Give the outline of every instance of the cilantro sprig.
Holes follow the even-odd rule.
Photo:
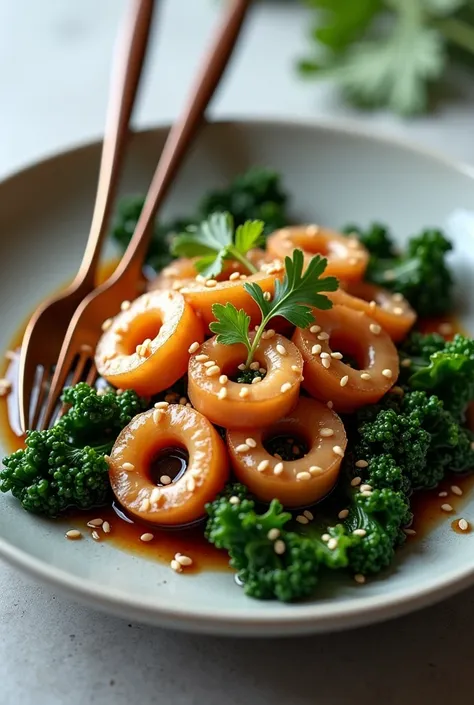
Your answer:
[[[331,300],[320,292],[332,292],[338,288],[338,280],[334,277],[320,278],[327,266],[327,260],[317,255],[312,258],[305,272],[303,274],[304,257],[301,250],[294,250],[292,258],[285,257],[285,274],[282,280],[276,280],[273,299],[267,300],[261,287],[255,282],[245,283],[244,287],[257,304],[261,312],[262,319],[253,339],[249,339],[250,317],[243,309],[238,310],[231,304],[214,304],[212,310],[216,320],[210,324],[211,331],[216,334],[218,342],[226,345],[243,344],[247,351],[246,368],[250,365],[266,327],[273,317],[281,316],[297,327],[305,328],[315,321],[310,307],[325,310],[332,308]]]
[[[259,220],[247,221],[234,230],[234,221],[231,213],[212,213],[209,218],[196,227],[191,227],[184,233],[175,238],[172,247],[172,253],[177,256],[192,257],[199,257],[195,265],[197,270],[204,276],[213,277],[221,273],[224,267],[225,260],[233,259],[238,261],[251,273],[257,273],[257,268],[246,257],[248,251],[263,244],[264,238],[264,222]]]

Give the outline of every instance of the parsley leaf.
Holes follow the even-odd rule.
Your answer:
[[[236,229],[234,242],[234,219],[229,213],[213,213],[197,227],[192,226],[184,233],[174,238],[172,252],[175,256],[192,257],[200,257],[195,264],[197,270],[206,277],[214,277],[223,271],[225,259],[235,259],[241,262],[252,274],[257,271],[253,264],[245,257],[248,250],[261,244],[263,240],[264,223],[260,221],[247,221]]]
[[[216,320],[210,324],[210,330],[217,335],[217,342],[226,345],[232,345],[241,343],[245,345],[248,351],[250,351],[249,333],[250,317],[243,309],[237,310],[230,302],[224,305],[220,304],[214,304],[212,308]]]

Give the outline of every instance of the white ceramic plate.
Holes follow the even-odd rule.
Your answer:
[[[449,517],[424,539],[403,549],[391,572],[360,587],[348,579],[324,585],[313,601],[294,605],[260,602],[246,598],[228,573],[205,572],[194,576],[175,575],[167,566],[88,540],[69,542],[64,539],[64,528],[28,515],[8,496],[0,495],[0,555],[28,573],[97,608],[150,623],[189,630],[240,635],[281,635],[340,629],[391,617],[436,601],[474,582],[474,533],[461,537],[451,531]],[[452,261],[458,276],[463,322],[474,331],[474,226],[468,210],[474,207],[474,171],[423,151],[348,129],[315,124],[263,122],[214,123],[205,129],[174,190],[164,216],[188,213],[204,190],[226,183],[230,177],[254,164],[268,165],[283,173],[286,187],[291,194],[294,219],[319,222],[338,227],[348,221],[364,223],[377,219],[390,223],[402,238],[424,225],[447,226],[457,248]],[[79,261],[89,224],[99,157],[99,145],[93,144],[61,154],[27,169],[0,184],[0,242],[2,321],[0,332],[0,349],[5,349],[21,323],[40,300],[72,276]],[[124,192],[145,191],[167,132],[161,129],[137,134],[133,139],[123,187]],[[463,499],[462,515],[474,519],[474,497]]]

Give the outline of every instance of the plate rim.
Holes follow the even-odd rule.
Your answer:
[[[349,598],[342,603],[328,601],[297,604],[294,613],[288,611],[280,614],[263,610],[245,614],[229,609],[218,610],[199,606],[174,607],[149,599],[137,597],[108,585],[104,588],[89,579],[74,576],[66,570],[52,565],[11,544],[8,540],[0,536],[0,557],[29,575],[63,591],[80,601],[120,616],[135,618],[143,622],[189,631],[240,636],[292,635],[341,630],[393,618],[432,604],[469,586],[474,582],[474,566],[454,569],[444,574],[435,574],[433,583],[426,582],[421,588],[404,588],[378,596]],[[354,121],[299,118],[226,118],[206,123],[206,127],[260,127],[328,131],[340,136],[355,137],[416,154],[474,180],[474,167],[429,148],[414,144],[397,136],[374,134]],[[0,180],[0,190],[12,182],[65,156],[72,157],[76,154],[100,146],[100,139],[80,141],[69,148],[60,149],[14,171]],[[169,122],[134,131],[132,136],[162,133],[170,128]]]

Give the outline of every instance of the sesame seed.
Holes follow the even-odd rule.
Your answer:
[[[277,555],[281,555],[285,553],[286,549],[286,547],[285,543],[281,539],[277,539],[274,544],[274,550]]]
[[[446,491],[442,491],[438,493],[438,496],[441,497],[446,497],[448,496],[448,492]]]
[[[318,338],[318,340],[324,341],[329,340],[330,337],[328,333],[324,332],[322,332],[317,336]]]
[[[227,396],[227,391],[226,387],[222,387],[219,391],[217,395],[218,399],[221,400],[225,399]]]
[[[398,386],[393,386],[390,391],[390,393],[395,394],[397,394],[401,396],[404,396],[405,393],[402,387]]]
[[[246,369],[246,365],[243,363],[242,363],[238,365],[238,369],[241,371],[247,370]]]
[[[368,462],[365,460],[361,459],[357,461],[356,460],[355,466],[358,468],[364,468],[368,467]]]
[[[240,273],[238,272],[234,272],[229,276],[229,280],[232,281],[234,281],[238,279],[239,279]]]
[[[235,505],[241,504],[240,503],[240,499],[236,496],[231,496],[229,500],[230,504]]]
[[[314,516],[312,512],[310,510],[306,509],[303,513],[306,518],[310,521],[314,520]]]
[[[306,234],[310,236],[314,236],[318,234],[320,230],[319,226],[315,225],[309,225],[306,229]]]
[[[372,311],[376,309],[377,308],[377,304],[375,300],[371,300],[369,303],[369,307]]]
[[[287,382],[283,384],[280,389],[281,393],[284,393],[290,390],[292,386],[291,383]]]
[[[206,372],[206,376],[211,377],[220,374],[221,370],[219,366],[215,365],[212,365],[214,366],[208,368]]]
[[[314,334],[316,334],[320,332],[321,331],[321,327],[318,325],[312,325],[310,328],[310,332]]]
[[[410,367],[412,363],[411,359],[409,358],[405,358],[407,359],[402,360],[400,364],[401,364],[402,367]]]
[[[465,531],[466,531],[469,529],[470,525],[468,521],[466,519],[462,518],[458,521],[458,526],[460,530]]]
[[[365,490],[360,492],[360,496],[364,497],[368,497],[372,496],[373,493],[372,490]]]
[[[380,325],[373,323],[371,323],[369,327],[371,333],[375,334],[373,335],[378,335],[380,334],[382,329]]]
[[[296,475],[296,480],[299,481],[304,481],[309,480],[311,479],[311,475],[310,473],[306,471],[301,471],[303,472],[298,472]]]
[[[331,401],[329,401],[326,403],[327,409],[328,407],[331,411],[333,409],[334,405],[335,404]]]
[[[454,494],[458,496],[462,496],[463,495],[463,491],[460,487],[456,485],[452,485],[451,488],[451,492]]]
[[[365,529],[355,529],[352,533],[357,536],[363,537],[366,536],[367,532]]]
[[[406,528],[403,530],[406,535],[410,536],[416,535],[416,531],[410,528]]]
[[[122,464],[122,469],[126,471],[131,471],[135,470],[135,466],[131,463],[130,462],[126,462]]]
[[[361,477],[357,476],[352,479],[350,484],[351,484],[352,487],[356,487],[361,484]]]
[[[256,360],[249,365],[249,367],[250,369],[255,371],[258,370],[260,365],[259,364]]]
[[[274,337],[275,335],[276,334],[274,329],[269,329],[262,334],[262,338],[266,339],[270,339]]]
[[[75,529],[71,529],[66,532],[65,537],[70,540],[76,540],[82,538],[82,534],[79,530]]]
[[[276,528],[273,528],[269,530],[267,534],[267,538],[272,541],[276,540],[280,534],[280,530]]]
[[[382,371],[382,375],[388,379],[390,379],[393,377],[393,373],[392,370],[387,368]]]
[[[110,456],[108,455],[104,455],[104,459],[107,464],[109,464],[111,460]]]
[[[442,511],[446,512],[448,513],[453,511],[453,507],[450,504],[446,503],[444,504],[442,504],[441,507]]]
[[[204,362],[208,360],[209,360],[209,356],[205,354],[200,354],[196,356],[195,359],[198,362]]]
[[[282,462],[278,462],[274,467],[273,469],[273,473],[276,475],[279,475],[283,473],[284,469],[284,465]]]
[[[245,442],[250,448],[255,448],[257,445],[257,443],[254,438],[248,437]]]
[[[338,517],[339,519],[343,519],[347,518],[349,514],[349,510],[347,509],[343,509],[338,513]]]
[[[301,524],[308,524],[309,522],[308,518],[303,515],[299,515],[296,517],[296,521]]]
[[[334,550],[337,547],[338,543],[337,539],[333,537],[328,540],[327,545],[330,550]]]
[[[349,379],[348,375],[346,375],[342,377],[340,381],[340,385],[341,387],[345,387],[347,384],[349,380]]]
[[[343,357],[342,353],[338,352],[331,352],[330,356],[334,359],[339,360],[343,359]]]
[[[287,351],[285,347],[281,344],[277,344],[276,347],[277,352],[281,355],[283,356],[287,355]]]
[[[262,367],[261,368],[260,366],[259,371],[262,375],[265,375],[267,371],[266,368]]]
[[[189,566],[193,564],[193,560],[188,556],[180,554],[176,554],[175,559],[181,566]]]
[[[109,522],[108,521],[104,521],[102,525],[102,529],[105,534],[106,532],[106,534],[111,532],[111,527]]]
[[[312,476],[316,476],[321,474],[325,471],[319,466],[310,466],[309,471]]]
[[[100,536],[98,532],[95,530],[94,529],[91,533],[92,538],[96,541],[98,541],[100,540]]]
[[[171,484],[172,480],[171,479],[168,475],[163,475],[160,477],[160,481],[162,485],[167,485]]]
[[[330,536],[328,533],[323,533],[321,537],[322,541],[327,542],[329,541],[331,537]]]
[[[239,274],[239,279],[242,280],[243,280],[247,279],[247,275],[243,274],[241,274],[240,276]]]
[[[209,360],[205,362],[203,366],[206,368],[208,368],[213,366],[217,363],[213,360]]]
[[[246,387],[244,387],[240,390],[239,395],[240,398],[244,398],[248,397],[249,391],[250,390]]]
[[[178,573],[182,572],[182,567],[178,561],[174,559],[170,561],[170,566],[172,570]]]
[[[188,353],[192,354],[196,352],[199,348],[200,347],[200,343],[196,341],[192,343],[188,349]]]
[[[220,375],[219,379],[219,383],[222,385],[226,385],[228,381],[228,376],[226,375]]]
[[[334,430],[330,428],[322,428],[320,431],[320,436],[323,437],[328,438],[333,436],[334,434]]]
[[[101,328],[103,332],[107,331],[112,325],[113,321],[110,317],[103,322]]]
[[[321,352],[320,354],[320,358],[322,359],[326,359],[330,357],[329,353],[325,352]]]
[[[360,491],[363,492],[372,491],[372,486],[368,484],[362,484],[360,487]]]
[[[121,303],[120,307],[122,311],[125,311],[131,308],[131,303],[129,300],[125,300]]]
[[[262,472],[264,472],[269,466],[269,461],[268,459],[264,459],[259,463],[257,467],[257,471]]]
[[[247,453],[245,452],[249,451],[249,446],[245,443],[241,443],[243,444],[239,444],[235,449],[236,452],[239,453]]]
[[[344,457],[345,454],[343,449],[340,446],[336,445],[332,449],[335,454],[341,457]]]
[[[321,361],[322,366],[326,369],[329,369],[331,365],[331,359],[323,358]]]
[[[315,344],[317,345],[312,346],[311,352],[313,355],[317,355],[321,353],[322,349],[322,346],[319,344]]]
[[[155,425],[159,425],[164,418],[165,414],[164,410],[162,409],[156,409],[153,411],[152,418],[153,422]]]
[[[101,518],[96,518],[87,522],[87,526],[91,528],[95,528],[100,527],[103,523],[103,519]]]
[[[150,500],[151,504],[155,504],[156,503],[160,500],[161,494],[159,487],[155,487],[152,491],[150,495]]]
[[[216,287],[217,283],[218,282],[214,279],[209,279],[205,282],[205,286],[208,288],[212,288]]]
[[[271,300],[271,293],[269,291],[265,291],[263,295],[264,300],[268,302]]]
[[[299,373],[300,371],[300,367],[297,365],[292,365],[291,368],[292,371],[296,373]]]
[[[399,316],[403,315],[404,311],[403,308],[397,306],[397,307],[394,308],[393,311],[394,314]]]
[[[366,581],[366,579],[364,575],[360,574],[355,574],[354,577],[354,581],[359,584],[364,584]]]
[[[258,376],[256,377],[254,377],[252,381],[252,384],[257,384],[261,382],[262,380],[262,378]]]

